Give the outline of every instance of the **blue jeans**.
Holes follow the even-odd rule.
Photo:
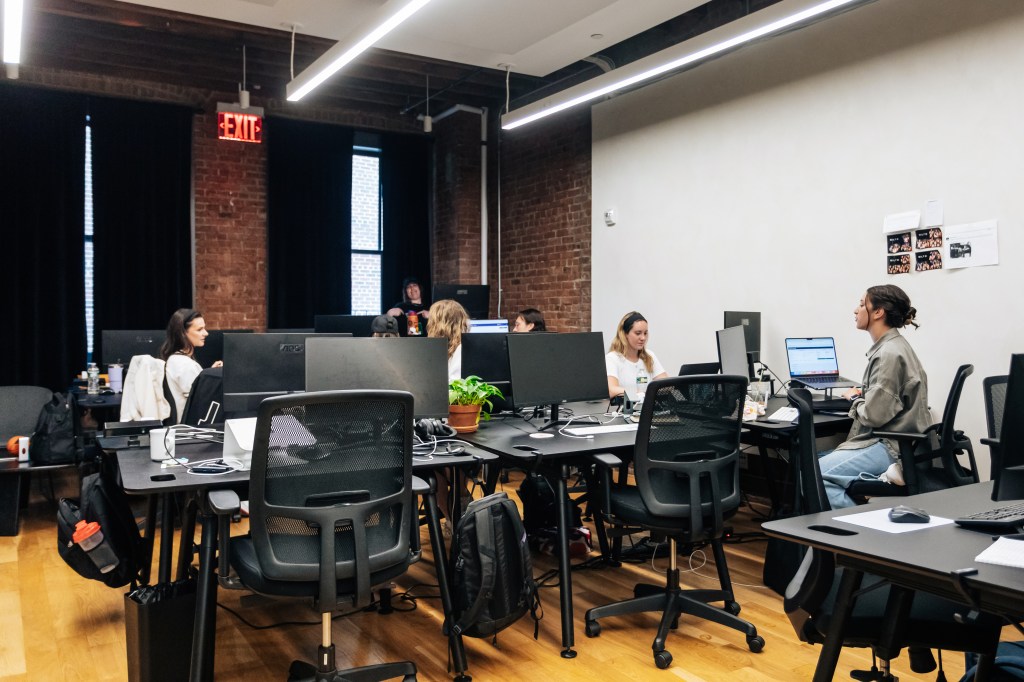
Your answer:
[[[875,478],[884,473],[893,461],[886,447],[881,441],[860,449],[838,449],[820,454],[818,462],[826,493],[832,509],[837,509],[855,506],[854,500],[847,494],[846,489],[853,481],[866,478]]]

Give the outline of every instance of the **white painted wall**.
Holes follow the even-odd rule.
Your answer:
[[[651,348],[667,367],[716,359],[715,335],[725,309],[762,311],[762,357],[778,374],[787,372],[782,340],[787,336],[835,335],[844,374],[859,379],[870,338],[854,328],[853,307],[867,286],[890,282],[905,288],[919,312],[920,329],[906,332],[929,373],[930,403],[938,417],[957,365],[972,362],[977,369],[965,388],[958,425],[971,435],[986,472],[989,452],[977,442],[986,434],[981,377],[1006,373],[1011,352],[1024,352],[1022,253],[1024,249],[1024,3],[1019,0],[880,0],[811,27],[755,45],[593,108],[593,327],[609,338],[623,313],[638,308],[651,321]],[[887,276],[881,223],[884,215],[923,207],[932,198],[944,202],[946,225],[998,219],[1000,262],[999,266]],[[619,224],[607,228],[602,215],[615,207]]]

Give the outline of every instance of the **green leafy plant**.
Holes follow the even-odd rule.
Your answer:
[[[494,408],[489,398],[496,396],[500,398],[504,397],[498,388],[485,382],[477,376],[470,376],[463,379],[454,379],[449,384],[449,405],[476,405],[485,406],[489,410]],[[482,410],[481,417],[486,420],[490,417],[489,413]]]

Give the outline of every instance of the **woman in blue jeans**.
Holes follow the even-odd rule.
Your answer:
[[[899,329],[909,325],[918,326],[915,320],[917,312],[906,293],[896,285],[880,285],[868,288],[855,309],[856,328],[869,332],[873,343],[867,354],[867,363],[861,387],[848,390],[843,396],[852,401],[849,414],[853,422],[848,438],[835,449],[820,455],[819,464],[827,495],[833,509],[853,506],[855,502],[845,491],[854,480],[864,478],[881,478],[902,485],[902,476],[898,462],[898,445],[893,441],[875,436],[876,431],[921,433],[931,424],[927,402],[927,376],[909,342],[900,334]]]

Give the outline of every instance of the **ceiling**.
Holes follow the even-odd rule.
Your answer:
[[[755,12],[780,0],[433,0],[414,17],[303,100],[302,105],[415,116],[426,112],[429,79],[429,111],[436,114],[455,104],[503,108],[507,99],[514,108]],[[255,106],[284,100],[285,85],[363,19],[386,3],[405,0],[137,0],[29,0],[23,39],[22,70],[26,77],[37,67],[154,82],[221,93],[236,91],[243,79],[243,48],[246,84]],[[513,64],[508,75],[498,64]],[[297,24],[293,50],[291,26]]]

